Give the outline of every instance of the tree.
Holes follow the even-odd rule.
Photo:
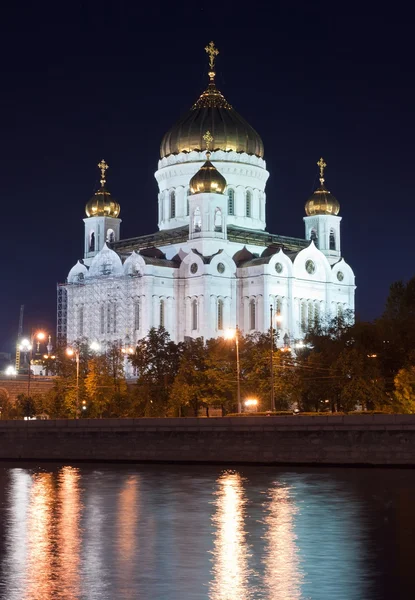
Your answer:
[[[209,406],[209,382],[207,370],[206,349],[202,338],[187,340],[181,347],[178,371],[173,383],[169,399],[171,408],[181,416],[183,407],[189,406],[193,412],[194,416],[198,416],[199,407],[203,404]]]
[[[169,408],[169,401],[170,391],[179,368],[181,346],[171,341],[168,332],[161,326],[159,329],[151,328],[146,338],[138,340],[135,353],[129,357],[138,374],[137,383],[138,390],[135,405],[140,411],[143,416],[166,416]]]
[[[415,413],[415,366],[412,365],[399,371],[395,378],[395,390],[394,395],[397,402],[396,408],[401,412],[413,414]]]

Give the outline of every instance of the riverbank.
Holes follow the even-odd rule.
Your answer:
[[[129,419],[97,419],[30,421],[0,421],[0,460],[110,461],[235,464],[357,465],[392,466],[415,466],[415,415],[362,415],[307,417],[294,416],[284,417]]]

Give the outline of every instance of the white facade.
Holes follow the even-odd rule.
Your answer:
[[[226,329],[238,327],[243,334],[270,329],[270,305],[279,316],[279,343],[291,343],[302,338],[309,326],[326,316],[335,316],[354,309],[355,284],[353,271],[341,256],[340,235],[340,217],[333,214],[320,214],[305,217],[305,238],[297,239],[266,233],[266,183],[269,176],[265,162],[260,156],[229,150],[211,151],[211,162],[226,179],[227,187],[224,194],[209,193],[189,194],[189,182],[206,160],[206,151],[195,150],[171,154],[160,159],[155,175],[158,185],[159,233],[127,240],[120,239],[120,219],[109,216],[96,216],[85,218],[84,258],[71,269],[66,284],[60,287],[60,303],[58,311],[58,334],[71,342],[82,337],[104,344],[114,341],[130,344],[147,335],[150,328],[164,326],[175,342],[198,337],[210,338],[223,335]],[[95,238],[91,246],[91,232]]]

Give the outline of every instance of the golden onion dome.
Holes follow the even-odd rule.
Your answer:
[[[88,202],[86,205],[85,210],[87,217],[102,216],[117,218],[120,213],[120,204],[112,197],[110,193],[105,187],[106,180],[105,179],[105,171],[109,168],[103,159],[98,165],[101,171],[101,187]]]
[[[165,134],[161,142],[160,153],[161,158],[182,152],[201,151],[206,148],[202,138],[207,128],[213,135],[215,142],[213,150],[233,151],[257,156],[262,158],[264,154],[263,142],[257,132],[235,111],[215,85],[214,58],[218,53],[212,41],[205,49],[210,57],[209,85],[189,111]]]
[[[310,197],[305,204],[305,211],[307,216],[322,215],[338,215],[340,209],[340,205],[338,201],[324,185],[325,180],[324,177],[324,169],[327,165],[321,157],[317,164],[320,168],[320,185]]]
[[[195,175],[191,178],[189,183],[190,191],[192,195],[200,193],[210,193],[223,194],[227,184],[226,180],[210,161],[210,152],[206,152],[207,160]]]

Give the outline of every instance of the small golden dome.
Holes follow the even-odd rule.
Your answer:
[[[86,205],[85,210],[87,217],[102,216],[117,218],[120,213],[120,205],[105,188],[105,171],[109,168],[103,159],[98,165],[101,171],[101,187],[89,201]]]
[[[210,152],[207,152],[207,160],[195,175],[190,180],[189,186],[192,195],[200,193],[210,193],[223,194],[227,184],[226,180],[210,161]]]
[[[324,169],[327,165],[321,157],[317,164],[320,169],[320,185],[306,202],[305,209],[307,216],[322,215],[338,215],[340,209],[340,205],[338,201],[324,185],[325,180],[324,177]]]
[[[210,193],[223,194],[227,184],[226,180],[210,161],[210,156],[211,154],[209,148],[211,142],[213,142],[213,137],[208,130],[203,136],[203,140],[205,141],[207,148],[206,156],[207,160],[195,175],[190,180],[189,185],[191,194],[206,193]]]
[[[338,215],[340,209],[340,205],[338,201],[322,183],[307,201],[305,205],[305,211],[308,217],[309,216],[325,214],[332,215]]]

